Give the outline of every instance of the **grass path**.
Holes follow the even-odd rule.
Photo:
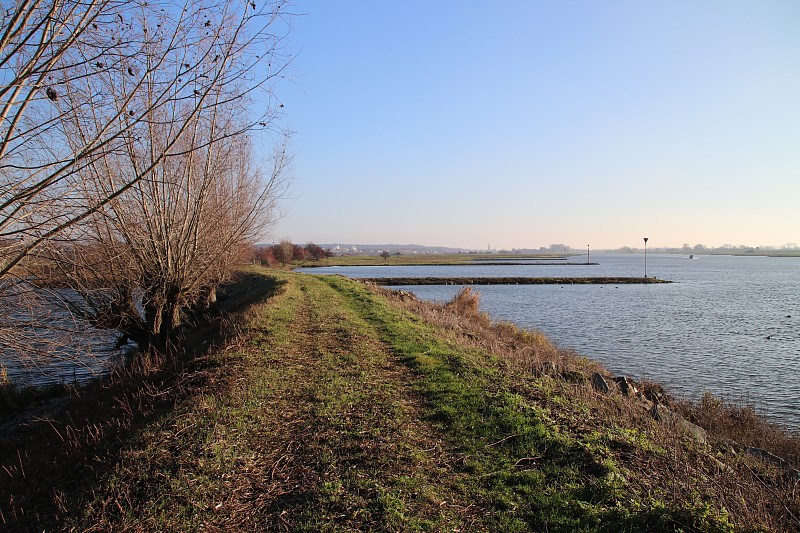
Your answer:
[[[264,424],[271,434],[265,436],[265,463],[268,467],[270,485],[262,491],[256,509],[260,515],[273,517],[273,526],[316,531],[331,528],[356,529],[360,528],[413,529],[420,527],[454,528],[470,514],[464,512],[470,503],[457,501],[447,487],[452,476],[435,429],[421,417],[418,398],[410,391],[411,372],[393,358],[373,327],[351,311],[344,295],[329,286],[310,278],[292,277],[284,299],[262,309],[252,326],[265,334],[253,340],[253,372],[260,375],[260,385],[250,392],[260,396],[269,390],[269,419]]]
[[[258,307],[234,352],[226,354],[225,369],[216,386],[190,398],[156,423],[147,425],[122,455],[103,492],[73,524],[79,527],[91,524],[94,529],[192,530],[196,529],[321,531],[340,530],[468,530],[477,518],[476,507],[457,490],[460,474],[455,474],[437,429],[425,418],[411,383],[414,374],[392,354],[374,327],[354,312],[346,295],[311,277],[284,275],[280,294]]]

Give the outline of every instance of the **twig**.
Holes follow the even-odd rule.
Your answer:
[[[535,463],[538,459],[539,461],[540,457],[523,457],[525,458],[520,458],[514,465],[515,468],[522,466],[524,464]]]
[[[33,418],[34,421],[41,422],[47,422],[56,433],[58,435],[62,442],[66,441],[65,440],[64,438],[58,430],[54,425],[52,420],[48,418]]]
[[[19,449],[18,448],[17,452],[19,463],[22,475],[22,478],[25,479],[25,473],[24,468]],[[26,452],[26,456],[27,458],[27,454]]]
[[[519,437],[519,435],[517,434],[513,434],[504,438],[492,443],[488,444],[485,446],[486,448],[495,446],[503,443],[511,439]]]

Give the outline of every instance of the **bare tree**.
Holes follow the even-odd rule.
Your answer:
[[[8,275],[37,247],[119,195],[151,169],[141,168],[104,196],[80,197],[79,181],[83,169],[110,154],[128,151],[146,129],[167,121],[163,142],[151,146],[150,163],[154,165],[174,151],[174,144],[191,121],[201,110],[247,96],[261,106],[247,114],[253,119],[241,124],[242,131],[269,126],[277,108],[267,83],[286,65],[281,56],[282,35],[274,30],[285,6],[281,0],[243,3],[236,0],[193,0],[183,3],[167,0],[134,2],[118,0],[19,0],[3,8],[3,26],[0,38],[0,73],[5,83],[0,92],[0,266],[0,279]]]
[[[235,131],[239,124],[215,107],[208,112],[212,117],[200,115],[176,145],[182,149],[181,155],[162,159],[146,178],[141,179],[119,196],[67,231],[70,246],[51,244],[43,249],[49,262],[59,268],[61,280],[73,291],[63,297],[73,314],[84,318],[98,327],[116,329],[143,348],[169,354],[182,326],[191,325],[213,306],[218,285],[227,280],[273,212],[272,206],[282,190],[286,156],[284,148],[276,151],[271,173],[265,176],[253,167],[250,140],[246,135],[224,136],[212,143],[209,139],[221,134],[222,130]],[[125,174],[147,157],[147,150],[106,158],[103,163],[84,170],[84,181],[89,193],[115,187],[115,181],[126,181]],[[150,142],[162,142],[163,136],[155,127]]]
[[[212,299],[208,275],[222,280],[241,240],[256,228],[275,195],[283,158],[265,182],[254,179],[246,132],[272,128],[279,108],[270,83],[287,64],[283,51],[285,3],[281,0],[242,2],[238,0],[20,0],[4,2],[0,39],[0,253],[0,315],[9,316],[23,290],[39,298],[41,292],[29,289],[31,276],[48,277],[53,267],[60,276],[49,284],[71,283],[83,302],[70,301],[68,307],[77,315],[137,336],[141,344],[162,344],[155,323],[174,329],[184,306],[197,305],[197,293]],[[187,247],[187,240],[175,242],[175,235],[198,234],[234,227],[234,234],[216,236],[224,250],[205,248],[200,239],[190,241],[197,257],[215,258],[200,264],[203,275],[192,274],[191,288],[174,302],[164,272],[177,273],[175,248]],[[142,324],[133,317],[139,292],[154,311],[139,313]],[[7,339],[22,327],[8,320],[0,326],[0,337]],[[229,219],[211,224],[211,211]],[[214,173],[225,174],[226,179],[207,179]],[[156,280],[162,281],[161,294],[153,288]],[[145,268],[149,263],[163,267],[161,271]],[[192,213],[191,205],[200,206],[202,213]],[[140,245],[143,238],[152,239],[148,246]],[[89,268],[106,263],[107,269]]]
[[[294,254],[294,245],[289,238],[282,238],[279,243],[272,246],[273,255],[277,261],[284,265],[292,261]]]

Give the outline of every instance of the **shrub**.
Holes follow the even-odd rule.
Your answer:
[[[472,289],[472,287],[463,287],[446,305],[446,307],[465,317],[473,317],[479,315],[480,294]]]
[[[298,245],[293,245],[292,259],[298,261],[302,261],[306,259],[306,250],[302,246]]]
[[[258,249],[255,254],[255,258],[263,265],[270,267],[277,266],[278,262],[274,255],[272,247],[263,247]]]
[[[309,241],[305,248],[307,256],[316,261],[326,257],[326,251],[319,246]]]
[[[290,240],[286,239],[282,239],[278,244],[272,246],[272,251],[274,256],[277,261],[284,265],[288,263],[292,260],[294,253],[294,246]]]

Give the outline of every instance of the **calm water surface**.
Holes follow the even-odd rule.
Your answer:
[[[648,254],[646,274],[676,282],[657,285],[579,285],[479,286],[482,309],[497,319],[511,321],[523,327],[540,329],[559,345],[603,362],[613,372],[662,382],[673,394],[697,397],[707,390],[728,399],[752,403],[760,412],[796,431],[800,428],[800,258],[733,257],[729,256],[684,256]],[[502,265],[379,267],[340,267],[306,270],[312,273],[338,273],[354,277],[497,276],[641,276],[645,268],[643,255],[591,255],[595,266],[537,265]],[[399,286],[426,300],[447,301],[459,290],[460,286]]]
[[[121,350],[113,348],[119,333],[114,331],[97,329],[77,322],[60,306],[44,307],[39,309],[37,322],[47,326],[37,328],[25,327],[23,322],[17,325],[19,332],[25,336],[24,345],[34,347],[36,355],[20,355],[14,352],[14,346],[0,346],[0,365],[10,381],[16,385],[40,387],[61,384],[85,384],[98,377],[106,375],[123,360],[126,348]],[[19,313],[18,318],[23,321],[28,316],[24,313]],[[17,318],[13,314],[9,318],[11,323]]]

